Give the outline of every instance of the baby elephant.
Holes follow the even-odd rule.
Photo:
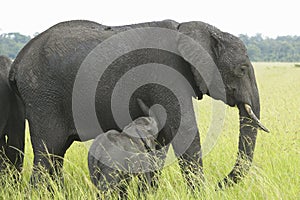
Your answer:
[[[120,192],[121,197],[126,196],[126,186],[132,175],[142,175],[146,182],[150,183],[150,173],[155,167],[155,159],[154,152],[156,144],[155,140],[157,136],[158,130],[157,118],[151,113],[149,113],[149,108],[144,104],[142,100],[138,99],[139,106],[147,117],[140,117],[135,120],[124,128],[122,132],[119,132],[115,130],[111,130],[96,137],[89,150],[88,157],[88,165],[91,179],[94,185],[96,185],[101,192],[117,190]]]

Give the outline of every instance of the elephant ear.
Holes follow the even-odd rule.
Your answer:
[[[220,59],[221,53],[225,48],[225,45],[223,39],[223,38],[220,32],[218,32],[211,30],[210,35],[211,33],[212,43],[213,43],[212,46],[212,51],[214,54],[217,60],[219,57]]]
[[[195,32],[191,36],[184,34],[180,34],[178,38],[178,50],[181,55],[185,60],[191,64],[191,70],[194,76],[194,78],[198,87],[203,94],[208,94],[216,99],[224,100],[225,87],[224,86],[220,73],[212,55],[211,56],[213,50],[209,48],[207,44],[202,46],[201,43],[194,39]]]

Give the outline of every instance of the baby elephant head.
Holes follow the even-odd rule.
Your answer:
[[[158,126],[157,122],[154,117],[139,117],[134,121],[134,125],[135,131],[138,137],[142,140],[146,147],[151,148],[149,149],[154,150],[156,145],[155,141],[157,137],[158,133]]]
[[[148,150],[154,150],[156,145],[155,141],[158,135],[159,130],[158,127],[158,123],[157,119],[155,115],[145,104],[141,99],[137,99],[138,104],[145,116],[144,117],[140,117],[136,119],[130,124],[123,129],[123,132],[131,137],[132,139],[139,140],[143,143]]]

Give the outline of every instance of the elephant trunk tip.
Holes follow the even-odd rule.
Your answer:
[[[242,180],[243,176],[244,178],[248,172],[251,165],[251,162],[247,162],[249,163],[246,165],[241,166],[237,165],[235,166],[235,170],[232,170],[222,181],[218,182],[218,184],[216,190],[221,189],[221,190],[226,188],[231,187],[238,183],[238,182]],[[237,169],[238,168],[240,169]]]
[[[227,177],[225,178],[221,181],[219,182],[215,190],[215,191],[222,190],[227,189],[225,188],[231,187],[239,181],[236,179],[231,179],[228,177]]]

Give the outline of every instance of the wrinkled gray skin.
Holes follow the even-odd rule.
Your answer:
[[[10,89],[8,78],[8,73],[11,65],[11,61],[8,57],[0,56],[0,119],[0,152],[1,150],[0,171],[7,166],[2,162],[6,161],[13,166],[15,166],[18,171],[22,171],[21,170],[23,163],[23,158],[24,146],[25,116],[23,103],[19,100],[21,99]]]
[[[89,150],[88,157],[88,164],[90,176],[93,183],[101,192],[119,190],[121,198],[126,196],[126,188],[132,175],[137,175],[144,176],[146,182],[150,184],[151,182],[149,170],[151,170],[154,164],[155,160],[154,154],[150,154],[155,150],[157,133],[158,133],[158,126],[155,117],[139,117],[125,127],[123,131],[121,132],[115,130],[111,130],[96,137]],[[144,112],[146,116],[148,116],[149,110]]]
[[[83,60],[94,47],[109,37],[120,32],[140,27],[161,27],[181,32],[193,38],[202,46],[213,59],[220,72],[226,87],[226,93],[227,99],[222,99],[227,105],[238,107],[240,118],[249,117],[243,105],[245,103],[249,104],[258,118],[260,117],[260,101],[253,68],[247,55],[246,49],[241,40],[231,34],[223,32],[214,27],[202,22],[188,22],[180,24],[171,20],[116,27],[110,27],[87,21],[73,21],[60,23],[40,34],[29,42],[18,55],[12,66],[10,77],[11,84],[15,86],[25,104],[26,110],[26,116],[29,122],[31,137],[34,153],[34,166],[43,165],[50,173],[54,172],[46,158],[42,154],[46,152],[45,146],[49,153],[63,157],[66,151],[74,140],[80,140],[75,128],[72,116],[72,90],[76,74]],[[169,52],[164,52],[148,49],[130,53],[114,61],[110,67],[119,67],[110,76],[102,77],[98,84],[95,101],[97,116],[103,130],[106,131],[114,129],[120,131],[110,113],[110,97],[114,82],[114,78],[120,78],[130,65],[137,66],[141,64],[154,62],[172,66],[184,76],[190,82],[199,100],[205,94],[210,95],[209,91],[198,73],[193,73],[188,55],[195,53],[189,44],[184,44],[179,40],[177,45],[182,57],[174,56]],[[160,104],[166,109],[168,116],[166,124],[159,134],[157,148],[170,143],[180,122],[179,104],[174,95],[165,88],[152,84],[148,84],[135,92],[130,101],[130,112],[134,119],[142,115],[142,112],[134,102],[136,98],[142,99],[147,105]],[[232,181],[237,182],[249,169],[249,165],[243,165],[244,161],[252,162],[256,139],[257,130],[249,125],[252,121],[241,119],[237,161],[233,169],[222,183],[228,184]],[[179,157],[180,165],[185,176],[190,172],[202,176],[202,163],[200,141],[200,137],[198,133],[189,148]],[[194,113],[190,112],[187,118],[189,122],[194,123],[194,130],[186,129],[186,136],[197,129]],[[57,163],[56,167],[58,171],[64,160],[56,157],[52,159]],[[176,154],[185,141],[181,143],[172,143]],[[189,105],[192,111],[192,93],[184,98],[191,100]],[[186,177],[189,183],[193,180]],[[183,129],[186,124],[182,124]],[[132,119],[126,119],[128,122]]]

